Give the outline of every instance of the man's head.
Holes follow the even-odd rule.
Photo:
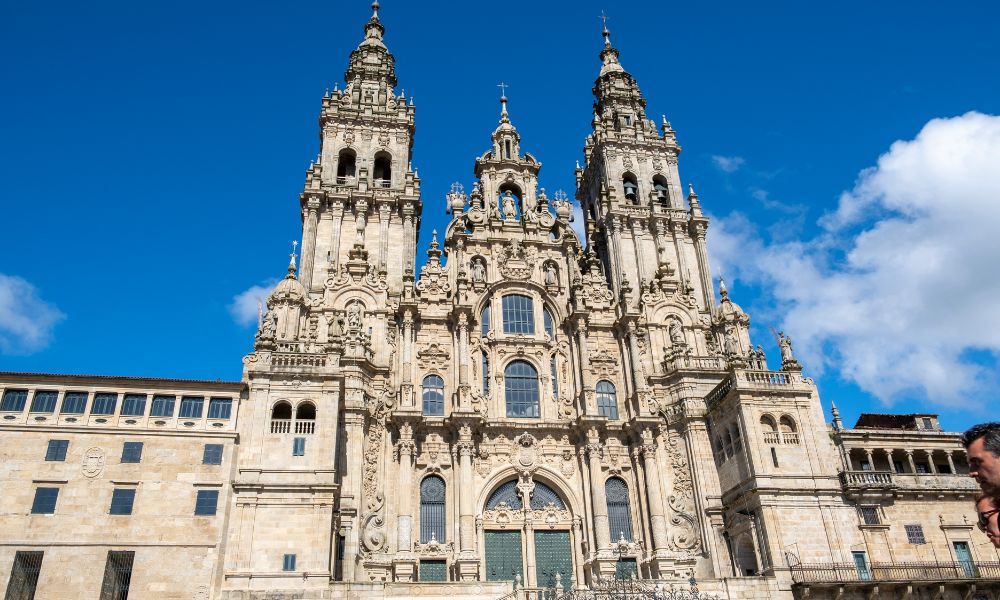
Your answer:
[[[995,496],[1000,496],[1000,422],[991,422],[973,426],[962,435],[962,442],[968,454],[969,470],[969,475],[975,478],[985,493]]]
[[[997,504],[997,500],[991,496],[987,495],[982,495],[976,501],[976,510],[978,514],[978,520],[977,524],[980,530],[983,531],[996,548],[1000,548],[1000,524],[998,524],[998,517],[1000,517],[1000,508]]]

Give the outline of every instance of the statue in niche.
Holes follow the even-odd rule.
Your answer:
[[[739,354],[739,346],[735,336],[733,328],[731,326],[725,330],[724,337],[724,344],[725,354],[728,356],[735,356]]]
[[[268,311],[262,321],[258,331],[258,336],[262,339],[272,339],[275,337],[276,329],[276,317],[274,311]]]
[[[515,220],[516,216],[516,208],[515,199],[510,190],[506,190],[501,200],[503,209],[503,214],[504,220]]]
[[[484,261],[478,258],[472,260],[471,269],[472,281],[475,283],[483,283],[486,279],[486,270]]]
[[[537,202],[530,194],[526,194],[522,202],[522,216],[525,221],[532,222],[537,221]]]
[[[360,330],[362,326],[362,310],[360,302],[355,302],[350,305],[347,310],[347,322],[349,330]]]
[[[684,337],[681,325],[678,320],[671,320],[669,327],[669,335],[672,345],[676,347],[683,346],[685,343]]]
[[[343,333],[343,321],[338,314],[334,313],[331,318],[328,324],[328,339],[332,340],[341,337]]]
[[[556,268],[551,262],[547,262],[544,267],[544,278],[546,286],[556,286],[558,282]]]
[[[792,349],[792,340],[782,332],[778,332],[778,343],[782,360],[782,364],[791,363],[795,362]]]

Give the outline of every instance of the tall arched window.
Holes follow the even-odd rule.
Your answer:
[[[554,353],[550,358],[550,372],[552,384],[552,390],[553,398],[558,398],[559,391],[558,384],[558,379],[556,357]]]
[[[489,360],[487,352],[483,350],[482,355],[482,362],[481,366],[482,372],[482,393],[488,397],[490,388],[489,383]]]
[[[666,180],[661,175],[656,175],[653,179],[653,187],[658,204],[663,207],[667,207],[669,200],[667,184]]]
[[[782,443],[787,444],[798,444],[799,440],[794,419],[788,415],[783,415],[779,420],[779,428],[781,433]]]
[[[775,444],[779,443],[777,426],[773,418],[769,415],[763,415],[760,420],[761,429],[763,434],[763,441],[767,444]]]
[[[543,308],[543,325],[545,333],[553,340],[555,340],[554,320],[548,308]]]
[[[502,503],[512,510],[519,510],[523,508],[523,503],[517,487],[517,480],[512,480],[503,484],[494,491],[489,498],[486,504],[486,510],[494,509]]]
[[[544,483],[538,481],[534,481],[534,487],[531,494],[530,507],[533,510],[540,510],[547,507],[549,504],[553,504],[557,509],[566,509],[565,504],[557,492]]]
[[[374,158],[373,172],[374,186],[376,187],[387,188],[391,186],[392,173],[391,172],[391,156],[385,152],[378,152]]]
[[[616,540],[623,536],[626,541],[632,541],[633,537],[627,484],[621,479],[613,476],[607,480],[605,485],[610,531],[611,536]]]
[[[531,297],[517,294],[510,294],[502,298],[503,325],[505,334],[519,334],[534,335],[533,301]]]
[[[522,418],[536,418],[540,417],[539,402],[539,390],[537,370],[530,364],[524,361],[514,361],[507,366],[504,373],[506,411],[507,417]]]
[[[623,177],[623,185],[625,194],[625,198],[633,203],[638,203],[638,188],[637,181],[634,175],[630,173],[625,173]]]
[[[481,315],[481,335],[485,337],[489,334],[490,328],[490,305],[486,304],[483,309]]]
[[[445,542],[446,529],[445,524],[445,483],[440,477],[432,475],[423,479],[420,488],[420,543],[428,543],[432,538],[439,542]]]
[[[338,154],[337,179],[337,184],[344,184],[348,183],[348,179],[355,177],[355,169],[356,159],[354,151],[345,148]]]
[[[273,405],[271,417],[271,433],[290,433],[292,425],[292,408],[291,404],[285,401],[281,401]]]
[[[600,415],[605,416],[610,420],[618,420],[618,408],[616,396],[616,391],[614,385],[607,381],[599,381],[596,387],[598,411]]]
[[[429,375],[424,378],[422,387],[423,415],[438,416],[444,415],[444,383],[442,377],[435,375]]]

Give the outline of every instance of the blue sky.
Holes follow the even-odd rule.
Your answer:
[[[670,118],[682,145],[681,172],[715,220],[709,231],[710,249],[735,298],[753,317],[752,335],[777,360],[770,327],[789,332],[826,405],[834,399],[850,424],[863,411],[940,412],[945,427],[958,430],[991,416],[1000,338],[996,191],[1000,183],[1000,95],[995,28],[1000,12],[994,3],[866,2],[812,3],[568,3],[436,4],[386,1],[380,10],[401,87],[417,104],[417,135],[413,161],[423,180],[422,254],[432,229],[445,227],[444,195],[453,180],[471,188],[473,159],[485,149],[498,117],[497,82],[507,81],[511,118],[522,134],[523,146],[542,161],[541,186],[572,191],[574,166],[589,128],[603,9],[624,66],[638,79],[652,118]],[[318,151],[317,116],[323,91],[340,80],[370,12],[366,2],[234,3],[10,2],[0,6],[4,128],[0,141],[0,195],[4,223],[0,244],[0,370],[237,379],[254,331],[234,308],[234,298],[283,274],[292,241],[300,236],[298,197],[306,168]]]

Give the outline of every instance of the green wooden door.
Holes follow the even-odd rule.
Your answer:
[[[536,577],[538,587],[554,588],[556,582],[555,577],[556,573],[560,574],[561,585],[566,589],[571,589],[572,583],[573,567],[569,531],[536,531],[534,536],[535,546]]]
[[[485,534],[486,562],[486,580],[494,581],[514,580],[515,575],[522,574],[522,550],[521,535],[519,531],[488,531]]]

